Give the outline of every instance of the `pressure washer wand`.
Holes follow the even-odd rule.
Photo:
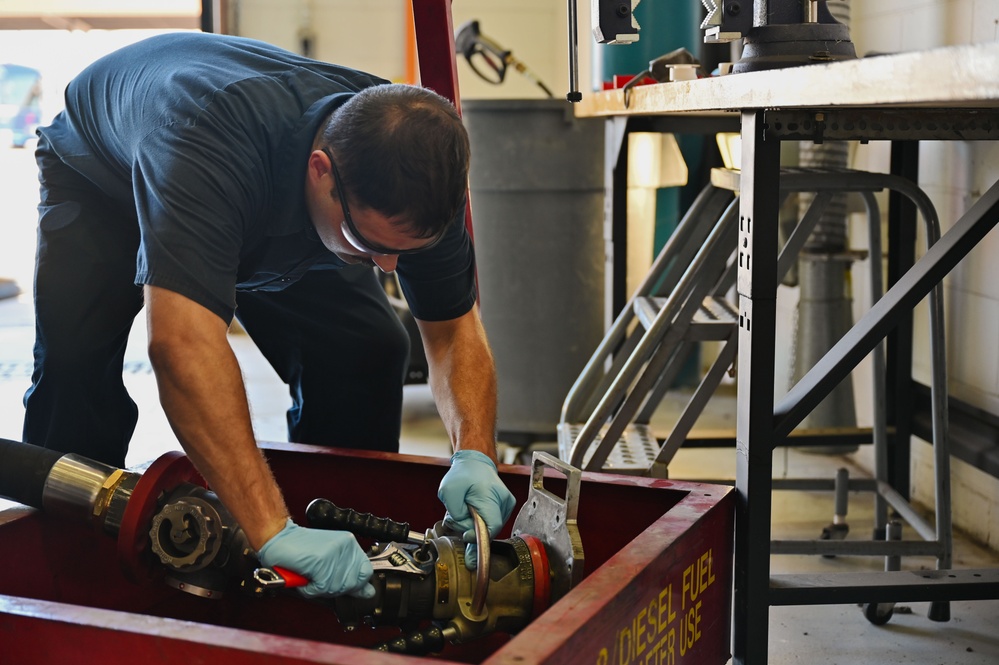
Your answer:
[[[464,57],[474,72],[481,78],[491,84],[497,85],[504,82],[507,68],[512,68],[542,89],[549,98],[554,97],[552,91],[521,61],[513,56],[511,51],[504,48],[492,39],[482,34],[477,20],[471,20],[460,26],[455,35],[455,50]]]

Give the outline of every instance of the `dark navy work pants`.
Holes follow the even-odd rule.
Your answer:
[[[143,303],[141,287],[134,285],[139,233],[134,211],[120,206],[50,152],[42,138],[37,153],[41,180],[35,290],[36,335],[32,384],[25,396],[24,440],[35,445],[80,455],[121,467],[139,414],[122,381],[123,359],[131,326]],[[293,403],[288,413],[289,441],[385,451],[398,450],[403,382],[410,341],[371,269],[309,271],[301,281],[279,292],[238,292],[236,316],[289,389]]]

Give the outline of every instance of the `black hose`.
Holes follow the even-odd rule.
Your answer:
[[[42,498],[45,482],[53,466],[66,453],[39,447],[25,443],[0,438],[0,496],[33,507],[42,508]]]

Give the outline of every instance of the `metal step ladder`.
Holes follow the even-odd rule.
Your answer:
[[[572,465],[588,469],[664,477],[671,452],[657,441],[648,424],[656,408],[699,341],[716,340],[725,344],[684,413],[691,426],[735,357],[738,315],[735,305],[725,299],[735,281],[738,202],[732,191],[708,184],[691,206],[624,310],[619,315],[565,399],[558,430],[560,456]],[[672,436],[677,446],[687,434],[679,423]]]
[[[744,258],[737,250],[739,171],[713,169],[711,183],[704,188],[658,256],[649,271],[592,356],[564,400],[558,431],[559,456],[583,469],[666,477],[668,464],[689,435],[703,409],[735,361],[738,313],[733,286],[738,262]],[[912,200],[921,211],[930,240],[940,236],[935,210],[924,193],[913,184],[895,176],[850,170],[784,169],[781,178],[781,195],[804,190],[816,194],[780,253],[777,269],[779,280],[794,266],[800,251],[836,192],[859,192],[867,205],[871,231],[871,249],[880,253],[880,211],[872,193],[886,189],[898,191]],[[664,440],[658,441],[650,426],[650,419],[699,341],[721,341],[721,349]],[[943,358],[934,353],[934,387],[941,410],[946,398]],[[881,264],[874,260],[871,264],[872,303],[882,296]],[[931,329],[936,348],[942,349],[942,314],[931,313]],[[883,405],[877,400],[873,438],[885,438]],[[883,394],[883,371],[875,371],[874,394]],[[873,361],[883,367],[883,348],[877,348]]]
[[[687,438],[708,401],[736,359],[740,311],[731,300],[738,261],[747,260],[738,248],[739,172],[714,169],[711,184],[704,188],[681,222],[567,394],[558,427],[559,457],[581,469],[667,478],[667,466]],[[938,571],[952,566],[952,539],[943,300],[941,283],[929,292],[929,316],[935,493],[935,525],[924,519],[888,481],[887,420],[884,403],[886,371],[883,342],[872,350],[874,408],[872,434],[875,468],[873,479],[775,479],[773,489],[835,490],[838,504],[845,504],[847,491],[868,491],[875,495],[874,541],[844,541],[837,538],[771,542],[772,554],[885,555],[887,570],[898,570],[900,556],[935,556]],[[816,195],[780,251],[777,267],[778,281],[788,272],[832,197],[841,191],[859,193],[867,208],[870,255],[881,257],[880,211],[874,193],[888,189],[908,198],[921,214],[928,246],[940,239],[939,219],[928,197],[913,183],[898,176],[841,169],[786,169],[781,172],[780,193],[811,192]],[[721,341],[721,349],[665,439],[659,441],[650,426],[650,419],[698,341]],[[870,263],[871,301],[875,304],[884,293],[881,260]],[[893,603],[871,603],[865,612],[872,622],[887,620]],[[900,521],[888,519],[888,507],[913,528],[922,540],[900,540]],[[931,606],[931,618],[944,621],[949,614],[945,600]]]

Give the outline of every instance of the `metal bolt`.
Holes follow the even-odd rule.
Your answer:
[[[726,12],[731,16],[736,16],[741,13],[741,6],[739,2],[733,2],[728,4],[726,8]]]
[[[625,17],[629,15],[631,11],[630,5],[624,3],[620,3],[617,7],[616,13],[621,17]]]

